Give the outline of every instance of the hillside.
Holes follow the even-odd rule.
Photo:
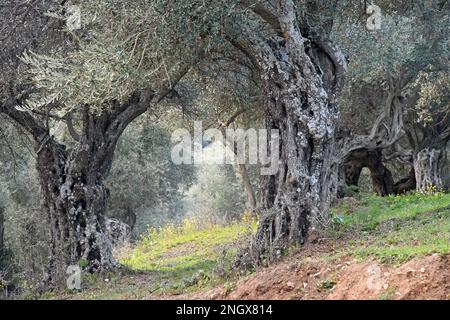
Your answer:
[[[278,263],[245,275],[235,276],[230,272],[231,262],[236,251],[248,243],[248,237],[255,229],[256,223],[250,219],[224,226],[186,221],[182,226],[151,230],[135,246],[124,248],[117,254],[125,268],[120,274],[99,277],[84,276],[82,292],[49,293],[40,297],[47,299],[59,298],[68,299],[296,299],[450,299],[450,195],[439,193],[434,195],[412,195],[381,198],[373,196],[359,196],[343,199],[332,211],[332,228],[328,233],[314,236],[307,245],[301,248],[294,248]]]

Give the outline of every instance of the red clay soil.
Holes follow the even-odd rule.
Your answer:
[[[223,286],[185,298],[194,299],[325,299],[450,299],[450,255],[442,256],[436,254],[415,259],[398,266],[386,266],[374,261],[359,262],[345,257],[336,263],[314,261],[311,257],[292,257],[274,266],[259,271],[253,275],[239,281],[231,290]]]

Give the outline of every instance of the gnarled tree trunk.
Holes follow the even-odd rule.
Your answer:
[[[346,64],[344,56],[328,42],[315,38],[310,42],[300,33],[292,1],[282,1],[279,7],[281,36],[270,38],[257,49],[260,54],[259,65],[264,93],[267,97],[268,113],[267,128],[279,130],[280,136],[280,166],[276,175],[267,177],[264,189],[262,202],[267,211],[262,217],[253,245],[253,256],[257,263],[276,258],[289,246],[304,243],[309,230],[321,228],[327,221],[326,212],[330,202],[337,190],[337,172],[335,160],[335,148],[334,134],[339,115],[339,108],[337,102],[337,95],[342,84]]]
[[[346,185],[357,185],[362,168],[366,167],[370,170],[373,188],[374,192],[381,196],[386,196],[394,193],[394,183],[392,174],[388,168],[383,164],[382,153],[380,149],[368,150],[363,148],[361,149],[354,150],[348,155],[347,160],[344,164],[345,176]]]
[[[355,160],[352,160],[348,161],[344,164],[345,182],[347,186],[358,186],[358,185],[362,170],[364,168],[364,164],[360,161]]]
[[[86,271],[109,270],[117,265],[112,255],[111,242],[106,233],[105,218],[107,199],[107,192],[102,174],[93,164],[96,156],[95,151],[87,145],[82,145],[75,151],[66,151],[64,147],[52,141],[39,154],[37,164],[44,201],[44,205],[47,211],[50,231],[50,255],[49,259],[48,282],[53,285],[62,283],[65,278],[67,265],[78,265],[84,260]]]
[[[115,148],[119,138],[130,122],[146,111],[154,93],[146,90],[135,94],[126,102],[122,104],[114,103],[110,111],[99,114],[92,113],[87,106],[81,112],[82,134],[78,135],[75,131],[69,115],[68,128],[77,143],[74,149],[67,149],[46,134],[47,138],[41,138],[42,144],[36,146],[37,150],[37,168],[44,200],[44,206],[47,212],[50,232],[50,253],[47,284],[52,285],[59,285],[64,282],[67,266],[81,264],[86,272],[105,271],[115,269],[117,264],[112,254],[112,245],[106,229],[106,214],[108,195],[108,191],[105,185],[105,180],[110,171]]]
[[[394,190],[394,183],[393,179],[392,174],[388,168],[383,164],[382,159],[382,155],[381,150],[376,150],[367,153],[367,161],[366,165],[371,173],[371,177],[372,181],[373,189],[379,196],[385,196],[393,194]]]
[[[347,187],[352,186],[359,186],[359,181],[361,174],[362,170],[365,166],[358,160],[353,160],[348,160],[341,164],[338,169],[338,184],[337,199],[343,198],[349,195],[347,191]]]
[[[339,154],[342,163],[341,168],[345,171],[347,185],[355,183],[360,173],[360,168],[366,167],[370,170],[371,174],[373,189],[379,196],[385,196],[394,193],[394,184],[391,172],[383,163],[382,150],[391,147],[400,139],[403,134],[403,110],[405,101],[401,93],[403,89],[411,79],[402,72],[397,79],[388,76],[389,88],[382,112],[378,116],[373,125],[368,135],[361,135],[345,134],[340,140],[341,146]],[[345,168],[348,163],[350,167]]]
[[[409,191],[417,189],[416,188],[416,182],[414,168],[412,167],[407,177],[401,179],[394,184],[394,193],[397,194],[402,194]]]
[[[421,150],[414,155],[413,163],[414,167],[416,183],[416,190],[422,192],[433,191],[430,189],[441,190],[444,186],[444,179],[447,162],[447,156],[445,148],[435,148],[431,147],[429,148],[425,148]]]

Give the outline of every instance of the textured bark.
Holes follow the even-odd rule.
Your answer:
[[[105,220],[107,192],[101,172],[91,165],[95,161],[96,153],[86,145],[80,145],[77,151],[67,152],[62,145],[53,142],[48,144],[39,154],[37,164],[42,189],[45,202],[44,205],[47,211],[50,231],[49,284],[59,284],[64,280],[67,266],[72,265],[78,265],[81,259],[87,261],[86,271],[110,270],[115,267],[116,263],[112,255],[111,243],[106,234]]]
[[[1,262],[4,252],[4,207],[3,209],[0,205],[0,262]]]
[[[113,219],[107,218],[105,224],[108,237],[111,240],[112,246],[116,248],[121,246],[128,242],[130,238],[132,229],[129,225],[117,219]]]
[[[357,185],[357,180],[363,167],[367,167],[370,169],[374,191],[383,196],[394,193],[392,175],[387,168],[383,165],[380,151],[394,146],[398,140],[402,137],[404,125],[403,120],[403,111],[405,102],[401,93],[406,84],[410,81],[410,77],[401,72],[396,79],[388,76],[388,81],[389,87],[382,111],[373,124],[369,134],[365,135],[353,135],[351,131],[343,130],[339,134],[339,157],[341,164],[340,168],[344,177],[341,182],[341,190],[345,190],[345,185]],[[338,195],[342,196],[345,192],[341,192]]]
[[[357,185],[362,168],[366,167],[370,170],[372,183],[374,192],[381,196],[386,196],[394,193],[394,183],[392,174],[388,168],[383,164],[382,153],[379,149],[375,150],[359,149],[351,152],[348,156],[347,161],[344,166],[345,167],[346,183],[348,185]]]
[[[373,189],[378,195],[383,196],[394,194],[401,194],[415,189],[416,187],[414,168],[412,168],[408,176],[394,183],[392,173],[384,166],[381,150],[370,151],[363,149],[354,151],[348,156],[348,160],[344,164],[343,169],[345,177],[345,185],[348,186],[353,185],[358,186],[358,183],[362,168],[366,167],[370,170],[373,187]]]
[[[377,167],[375,171],[371,171],[371,176],[373,188],[374,192],[383,197],[384,196],[392,195],[394,192],[394,183],[391,172],[384,165]]]
[[[348,196],[347,187],[352,186],[358,186],[361,173],[364,166],[360,161],[356,160],[349,160],[339,166],[338,177],[338,183],[337,200]]]
[[[373,189],[379,196],[385,196],[393,194],[394,190],[394,183],[393,179],[392,174],[389,169],[385,167],[382,161],[382,155],[380,150],[368,153],[367,166],[371,173],[371,177],[372,181]]]
[[[278,257],[288,246],[304,243],[309,230],[321,228],[327,221],[325,213],[337,189],[337,172],[334,160],[334,134],[339,114],[337,95],[342,84],[343,71],[346,67],[344,58],[340,51],[317,38],[309,42],[301,33],[298,27],[292,1],[280,1],[280,25],[282,37],[272,37],[258,47],[258,64],[268,107],[267,129],[279,129],[280,135],[280,168],[276,175],[267,177],[265,182],[262,202],[267,211],[262,217],[253,245],[253,256],[257,264]]]
[[[349,161],[344,164],[345,180],[346,185],[349,186],[358,186],[359,181],[362,170],[364,168],[364,164],[360,161],[359,161],[355,159]]]
[[[409,191],[417,189],[416,188],[416,180],[415,175],[414,168],[412,167],[408,176],[400,180],[394,184],[394,193],[397,194],[402,194]]]
[[[126,224],[130,227],[131,230],[133,230],[136,223],[137,218],[133,208],[130,200],[130,203],[125,202],[121,204],[117,207],[113,208],[110,207],[110,212],[109,210],[108,216],[114,219],[116,219]]]
[[[43,143],[36,146],[37,152],[37,168],[44,200],[44,204],[48,217],[50,234],[49,263],[47,284],[56,286],[64,283],[67,265],[77,265],[83,260],[86,272],[94,272],[111,270],[116,268],[117,264],[112,254],[111,240],[108,236],[106,225],[106,213],[108,192],[104,182],[109,173],[117,141],[129,123],[146,110],[153,96],[153,91],[141,91],[124,104],[113,104],[110,112],[105,112],[99,115],[91,113],[86,106],[81,112],[82,132],[79,136],[75,149],[69,150],[49,137],[40,139]]]
[[[447,156],[445,148],[446,147],[438,148],[431,147],[423,149],[416,153],[413,160],[417,191],[424,192],[430,191],[431,188],[436,188],[437,191],[444,187],[444,180],[447,163]]]
[[[361,135],[345,134],[341,139],[340,157],[344,163],[348,157],[350,157],[352,152],[364,149],[370,151],[387,149],[392,146],[402,137],[404,125],[403,118],[404,100],[401,95],[401,91],[403,87],[402,81],[394,82],[394,80],[390,79],[389,91],[382,111],[375,121],[368,135]]]
[[[256,216],[256,211],[257,207],[255,194],[248,172],[246,165],[236,161],[236,171],[240,178],[244,191],[246,195],[246,200],[247,208],[251,214]],[[236,111],[226,122],[220,122],[218,129],[222,131],[223,136],[226,136],[226,129],[236,120],[238,116],[248,111],[248,109],[242,108]],[[230,149],[238,160],[238,143],[235,141]]]
[[[44,200],[43,202],[48,218],[50,239],[49,244],[49,263],[47,284],[58,285],[64,280],[67,266],[79,263],[82,258],[87,262],[85,269],[90,272],[114,269],[117,265],[111,253],[111,243],[105,232],[105,214],[108,193],[104,181],[109,172],[117,142],[127,126],[149,108],[150,104],[159,102],[172,92],[173,88],[204,53],[204,48],[200,46],[195,59],[187,61],[180,65],[168,81],[164,80],[155,88],[147,88],[133,92],[126,102],[111,101],[109,110],[98,114],[91,113],[87,105],[76,111],[80,114],[80,133],[77,133],[72,122],[72,113],[65,117],[69,131],[76,143],[74,150],[66,150],[65,146],[56,142],[49,132],[48,125],[40,116],[19,110],[16,106],[24,104],[27,94],[9,99],[0,105],[0,112],[8,116],[30,134],[34,142],[37,156],[37,168]]]

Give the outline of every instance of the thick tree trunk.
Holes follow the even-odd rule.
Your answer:
[[[96,158],[95,150],[86,145],[80,145],[75,151],[66,151],[64,147],[54,142],[49,142],[39,154],[37,164],[42,192],[44,197],[44,205],[47,210],[50,232],[50,251],[48,276],[48,283],[52,285],[58,285],[64,282],[67,265],[83,265],[86,271],[91,272],[101,270],[110,270],[116,266],[112,253],[110,239],[106,235],[105,218],[107,192],[101,171],[95,166]]]
[[[364,166],[360,161],[354,160],[350,160],[344,164],[345,180],[346,185],[349,186],[358,186],[358,185],[362,170]]]
[[[416,182],[414,168],[412,167],[410,171],[408,176],[400,180],[394,184],[394,193],[397,194],[402,194],[412,190],[416,190]]]
[[[305,243],[309,229],[320,229],[328,222],[326,212],[330,202],[337,191],[337,170],[334,155],[334,134],[339,115],[337,96],[342,79],[341,71],[345,68],[345,60],[338,50],[328,45],[326,53],[323,47],[309,46],[298,28],[292,1],[287,1],[280,7],[280,13],[286,15],[280,20],[283,37],[275,37],[268,40],[259,50],[261,54],[260,65],[261,77],[265,94],[267,98],[268,110],[267,128],[279,130],[280,136],[280,166],[276,175],[267,177],[264,189],[262,202],[267,210],[262,216],[252,249],[254,263],[259,263],[278,258],[283,251],[290,246]]]
[[[370,170],[373,188],[374,192],[381,196],[386,196],[394,193],[394,183],[392,175],[389,169],[384,166],[382,159],[382,154],[381,150],[374,150],[358,149],[353,151],[348,155],[347,160],[344,164],[345,176],[346,185],[357,185],[362,168],[366,167]]]
[[[112,246],[106,230],[106,214],[108,192],[104,182],[110,171],[117,142],[123,132],[130,122],[146,111],[154,96],[154,92],[150,89],[135,92],[125,103],[112,102],[111,111],[98,114],[90,112],[89,107],[85,106],[80,112],[82,123],[80,136],[75,131],[69,114],[67,118],[67,124],[72,137],[77,141],[75,149],[68,150],[46,134],[39,131],[39,136],[35,136],[37,141],[44,141],[36,145],[37,153],[37,168],[44,200],[44,206],[47,212],[50,234],[49,263],[47,284],[52,285],[61,285],[65,279],[67,267],[71,265],[80,265],[88,272],[108,271],[117,268],[117,263],[112,254]]]
[[[368,152],[366,165],[369,169],[371,173],[371,177],[372,181],[373,189],[379,196],[386,196],[390,195],[394,193],[394,183],[393,179],[392,174],[388,168],[386,168],[382,161],[382,155],[381,150],[374,151]]]
[[[256,200],[252,184],[251,183],[249,175],[246,167],[245,164],[237,164],[237,169],[246,195],[247,201],[247,207],[249,211],[252,215],[256,214]]]
[[[413,160],[416,183],[416,190],[420,192],[427,192],[435,190],[438,191],[444,187],[444,179],[447,162],[447,156],[445,148],[431,148],[433,147],[423,149],[416,153]]]
[[[356,160],[348,160],[339,166],[338,188],[337,197],[338,199],[343,198],[349,195],[347,191],[347,187],[352,186],[358,186],[362,170],[364,166],[360,161]]]
[[[65,116],[69,133],[76,142],[74,150],[66,150],[65,146],[57,143],[39,117],[35,117],[30,113],[16,109],[16,105],[24,102],[26,95],[20,99],[10,99],[0,106],[0,113],[4,113],[27,131],[33,138],[37,155],[37,167],[43,198],[43,204],[46,211],[49,225],[49,263],[47,284],[52,285],[60,285],[65,279],[67,266],[79,264],[88,272],[114,269],[118,265],[112,256],[111,243],[105,229],[105,214],[108,193],[104,181],[110,170],[117,141],[128,125],[147,110],[155,97],[155,91],[149,87],[132,93],[126,101],[120,102],[115,100],[111,101],[109,110],[99,114],[91,111],[87,104],[75,112],[80,114],[79,135],[73,125],[71,112]],[[192,63],[188,63],[180,68],[170,84],[162,83],[156,101],[160,101],[171,92],[172,88],[189,70]]]

